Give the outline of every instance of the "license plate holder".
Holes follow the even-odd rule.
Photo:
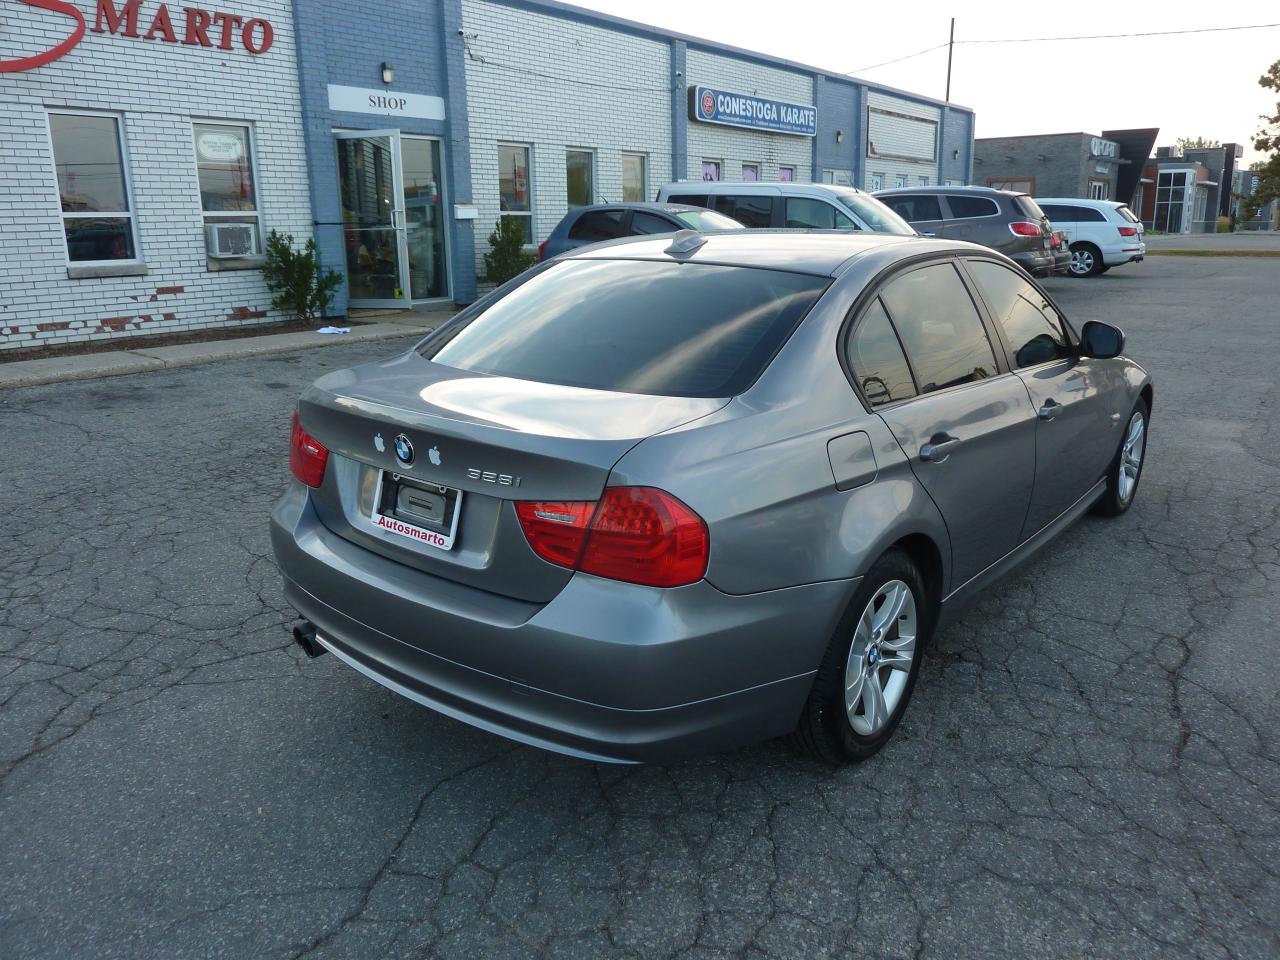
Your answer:
[[[386,536],[405,539],[449,552],[455,543],[461,510],[462,491],[441,485],[424,482],[386,471],[379,471],[370,519],[374,526]]]

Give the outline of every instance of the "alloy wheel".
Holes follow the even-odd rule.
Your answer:
[[[879,732],[894,714],[906,690],[915,651],[918,620],[914,594],[908,585],[900,580],[892,580],[880,587],[867,604],[858,621],[850,649],[845,672],[845,704],[848,721],[856,734],[870,736]]]
[[[1080,276],[1084,276],[1090,274],[1094,268],[1094,256],[1091,251],[1086,248],[1081,248],[1071,252],[1071,259],[1070,268],[1073,274]]]
[[[1117,480],[1117,494],[1122,503],[1127,503],[1133,495],[1142,465],[1145,448],[1145,419],[1141,411],[1135,411],[1130,420],[1122,447]]]

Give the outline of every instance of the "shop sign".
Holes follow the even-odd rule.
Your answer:
[[[77,46],[88,32],[107,33],[128,38],[218,49],[228,51],[238,46],[255,56],[265,53],[274,43],[274,28],[268,20],[193,7],[180,7],[178,13],[171,13],[168,4],[162,3],[143,9],[142,0],[125,0],[117,7],[114,0],[96,0],[94,26],[88,27],[83,13],[70,0],[19,0],[28,6],[44,10],[50,14],[51,30],[66,30],[65,36],[43,51],[21,58],[0,61],[0,72],[14,72],[34,69],[59,59]]]
[[[330,110],[424,119],[443,120],[445,116],[445,107],[443,99],[437,96],[394,92],[386,89],[362,88],[330,84],[327,89]]]
[[[699,85],[690,87],[690,118],[699,122],[811,137],[816,136],[816,109],[812,106],[797,104],[755,96],[719,90]]]
[[[213,162],[233,162],[239,160],[243,155],[243,142],[238,134],[213,131],[208,131],[200,134],[197,139],[197,150],[201,158]]]
[[[1118,157],[1118,145],[1116,142],[1107,140],[1102,138],[1095,137],[1090,139],[1090,151],[1093,157]]]

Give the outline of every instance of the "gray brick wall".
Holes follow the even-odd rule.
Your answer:
[[[286,0],[233,0],[225,9],[238,16],[267,18],[274,28],[274,43],[262,56],[252,56],[236,42],[230,51],[93,32],[96,3],[76,0],[90,28],[78,45],[62,58],[32,71],[0,73],[0,138],[4,159],[0,167],[0,350],[212,327],[258,324],[276,319],[260,271],[212,271],[206,257],[191,124],[194,118],[251,123],[256,151],[257,192],[263,232],[275,228],[303,240],[311,234],[307,168],[302,137],[291,4]],[[59,108],[111,112],[121,117],[129,167],[140,254],[149,270],[145,276],[69,280],[58,192],[45,112]],[[50,48],[67,35],[68,17],[20,4],[7,4],[0,28],[0,58],[7,59]],[[145,34],[157,4],[142,4],[139,32]],[[183,34],[181,6],[170,6],[179,40]]]
[[[471,53],[465,65],[473,200],[480,210],[476,225],[476,270],[482,271],[488,236],[499,216],[498,143],[505,142],[531,145],[531,184],[534,242],[544,240],[567,211],[566,149],[585,148],[594,151],[596,197],[618,202],[622,195],[622,152],[635,152],[647,155],[646,197],[654,196],[658,185],[669,180],[672,149],[669,94],[670,44],[564,18],[479,0],[462,0],[463,29],[476,37],[468,42]]]
[[[688,157],[685,179],[701,180],[703,159],[720,161],[722,180],[740,180],[743,162],[759,164],[761,181],[777,181],[779,166],[794,166],[796,181],[813,181],[813,144],[811,138],[687,121]],[[814,105],[814,80],[812,74],[771,67],[690,46],[688,50],[686,86],[702,84],[721,89],[806,105]],[[687,117],[686,100],[683,107]]]
[[[1115,199],[1117,163],[1111,159],[1091,156],[1090,144],[1095,135],[1077,132],[1073,133],[978,139],[974,141],[974,182],[984,186],[994,180],[1034,178],[1033,194],[1043,197],[1089,197],[1090,179],[1105,180],[1109,185],[1107,199]]]

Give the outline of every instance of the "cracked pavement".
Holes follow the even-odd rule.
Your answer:
[[[896,740],[869,764],[833,771],[774,743],[663,768],[598,766],[517,746],[406,702],[328,657],[308,662],[294,648],[267,537],[267,512],[285,483],[289,409],[306,382],[326,371],[395,352],[401,344],[341,345],[306,353],[0,393],[0,958],[28,958],[772,957],[979,958],[1273,958],[1280,954],[1280,680],[1280,455],[1276,265],[1267,260],[1155,258],[1093,280],[1048,282],[1078,325],[1091,316],[1118,322],[1157,384],[1148,462],[1135,507],[1120,520],[1084,519],[937,637]]]

